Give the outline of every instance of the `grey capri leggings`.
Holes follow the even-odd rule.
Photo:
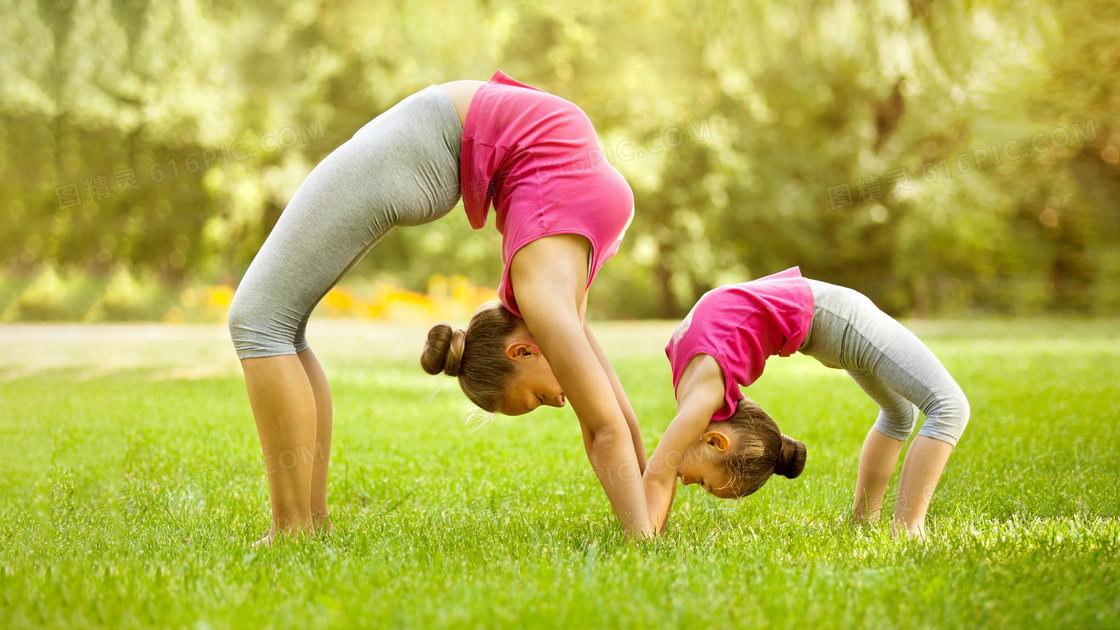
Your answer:
[[[315,167],[295,193],[239,285],[230,308],[228,326],[239,359],[295,354],[308,349],[305,332],[310,313],[328,291],[381,239],[396,225],[419,225],[444,217],[460,199],[459,168],[462,127],[449,95],[434,84],[406,98],[365,125]]]
[[[889,437],[905,441],[912,432],[920,410],[928,417],[919,434],[956,445],[969,419],[969,404],[962,390],[936,357],[914,334],[875,306],[870,299],[851,289],[808,279],[814,299],[814,312],[811,330],[798,351],[814,358],[827,367],[845,369],[881,409],[873,428]]]

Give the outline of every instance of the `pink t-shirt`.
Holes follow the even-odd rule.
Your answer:
[[[671,365],[674,391],[689,360],[701,353],[713,356],[722,369],[726,386],[725,397],[726,405],[713,415],[712,421],[722,421],[734,414],[738,400],[744,397],[739,388],[749,386],[761,376],[767,358],[774,355],[785,357],[797,351],[810,330],[815,302],[810,288],[797,267],[793,268],[752,281],[719,287],[704,294],[674,333],[665,350]]]
[[[634,213],[633,193],[624,178],[606,161],[590,120],[574,103],[514,80],[499,70],[473,97],[464,123],[460,164],[461,189],[467,215],[473,228],[483,228],[493,204],[497,229],[503,236],[502,259],[505,266],[499,287],[500,300],[520,317],[509,276],[510,261],[520,248],[536,239],[555,234],[580,234],[589,239],[592,247],[587,284],[588,288],[604,262],[615,254]]]

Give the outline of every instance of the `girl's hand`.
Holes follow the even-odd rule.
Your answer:
[[[675,479],[667,486],[662,483],[654,482],[649,478],[644,476],[643,480],[648,510],[657,535],[662,535],[666,531],[670,512],[675,496],[677,484]]]
[[[691,360],[682,375],[677,388],[678,410],[676,415],[655,449],[643,477],[643,482],[650,518],[657,531],[664,531],[675,495],[678,471],[689,449],[703,434],[707,428],[713,414],[724,406],[724,382],[722,370],[714,358],[705,354],[699,354]]]

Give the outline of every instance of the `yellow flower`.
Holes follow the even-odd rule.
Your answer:
[[[220,307],[227,310],[232,302],[234,291],[233,287],[222,285],[210,287],[209,290],[208,301],[210,305]]]

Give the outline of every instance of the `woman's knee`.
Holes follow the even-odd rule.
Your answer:
[[[253,332],[257,327],[254,323],[257,319],[253,309],[251,300],[246,299],[247,291],[238,290],[235,294],[230,306],[227,316],[227,325],[230,337],[238,354],[239,358],[246,358],[245,353],[252,348]]]
[[[284,316],[285,309],[272,303],[262,295],[258,295],[250,287],[238,288],[231,303],[227,319],[228,330],[239,358],[243,359],[297,353],[294,344],[299,321],[289,322],[289,318]]]
[[[238,289],[233,296],[227,316],[227,326],[231,337],[236,344],[245,333],[253,328],[253,322],[257,319],[252,300],[248,298],[249,291]]]

